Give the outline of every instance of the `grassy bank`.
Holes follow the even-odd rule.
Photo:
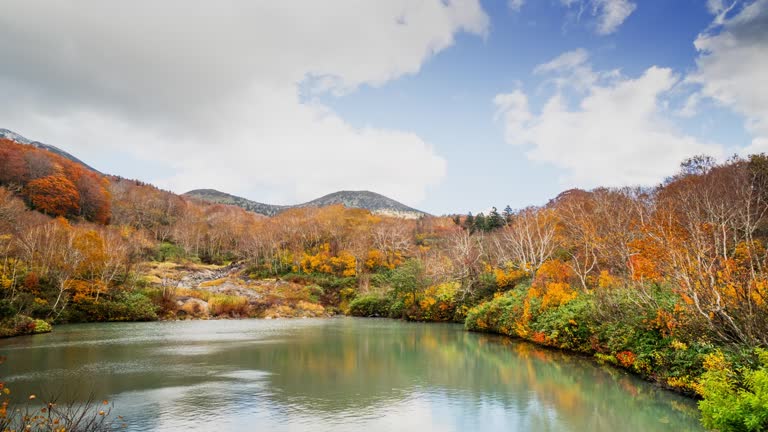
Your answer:
[[[764,431],[768,425],[768,354],[765,350],[714,345],[706,340],[706,335],[688,332],[692,324],[681,321],[684,316],[679,313],[679,298],[669,289],[656,286],[639,296],[625,288],[596,293],[571,290],[549,297],[528,285],[500,294],[468,311],[465,323],[466,330],[495,333],[526,340],[540,345],[592,356],[601,362],[609,363],[669,389],[698,398],[704,426],[722,431]]]

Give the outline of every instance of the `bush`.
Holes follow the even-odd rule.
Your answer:
[[[25,335],[29,335],[48,332],[52,331],[52,326],[44,320],[34,319],[24,315],[17,315],[10,318],[0,321],[0,337],[9,337]]]
[[[53,328],[52,327],[49,323],[43,320],[39,319],[34,319],[34,326],[33,333],[35,334],[46,333],[51,332]]]
[[[723,353],[717,352],[707,356],[705,362],[706,371],[699,381],[697,390],[704,399],[698,403],[702,414],[702,424],[708,428],[717,429],[722,432],[741,431],[768,431],[768,350],[758,349],[756,353],[759,359],[759,365],[756,369],[746,368],[739,370],[734,370],[733,365],[727,361]]]
[[[18,313],[18,308],[13,305],[8,299],[2,299],[0,302],[0,320],[3,320],[12,317]]]
[[[167,261],[174,261],[186,257],[186,254],[183,248],[179,246],[168,242],[164,242],[159,244],[155,250],[154,257],[156,261],[164,262]]]
[[[513,290],[496,297],[471,309],[468,313],[465,322],[465,329],[472,331],[494,332],[512,336],[520,336],[516,322],[518,318],[523,316],[524,310],[524,300],[525,294],[523,291]]]
[[[529,325],[533,331],[544,335],[549,345],[564,349],[581,352],[591,352],[590,338],[594,327],[592,316],[593,304],[589,296],[582,295],[562,306],[545,310]]]
[[[353,316],[362,317],[389,317],[391,301],[389,299],[372,295],[366,295],[355,298],[349,305],[349,314]]]
[[[119,291],[111,295],[105,295],[97,303],[92,299],[87,299],[73,304],[65,313],[65,321],[70,322],[129,321],[153,321],[158,319],[158,307],[148,294],[142,291]]]

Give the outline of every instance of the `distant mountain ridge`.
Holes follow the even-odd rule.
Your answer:
[[[273,216],[291,206],[272,205],[258,202],[212,189],[198,189],[187,192],[182,195],[201,200],[221,204],[235,205],[251,212],[261,214],[267,216]]]
[[[209,202],[222,204],[235,205],[251,212],[267,216],[273,216],[289,208],[320,207],[341,204],[350,208],[359,208],[368,210],[375,214],[412,219],[418,218],[429,215],[422,211],[415,209],[383,195],[369,191],[338,191],[305,203],[294,205],[275,205],[263,203],[211,189],[198,189],[182,194],[185,196]],[[6,139],[24,145],[28,145],[51,152],[78,164],[98,174],[103,174],[71,154],[55,146],[31,140],[8,129],[0,128],[0,139]]]
[[[70,160],[83,166],[88,169],[97,173],[101,174],[99,171],[84,162],[71,154],[55,146],[36,141],[31,140],[8,129],[0,128],[0,138],[4,138],[21,144],[30,145],[41,149],[46,150]]]
[[[339,204],[352,208],[359,208],[366,209],[376,214],[413,219],[428,215],[424,212],[410,207],[383,195],[369,191],[343,191],[335,192],[305,203],[294,205],[277,205],[265,204],[211,189],[198,189],[183,194],[186,196],[216,203],[236,205],[246,210],[268,216],[272,216],[287,209],[309,207],[322,207]]]

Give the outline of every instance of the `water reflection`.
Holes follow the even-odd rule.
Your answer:
[[[0,353],[9,357],[2,376],[17,394],[40,393],[41,387],[53,388],[74,400],[82,400],[92,392],[97,399],[107,398],[116,402],[116,410],[128,418],[131,430],[286,430],[381,431],[478,430],[562,431],[671,430],[700,431],[695,404],[610,368],[598,367],[587,359],[546,350],[505,338],[464,332],[460,326],[346,318],[329,320],[225,321],[61,326],[52,334],[0,341]]]

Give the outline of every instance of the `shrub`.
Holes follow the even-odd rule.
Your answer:
[[[186,257],[186,254],[183,248],[179,246],[172,243],[167,242],[163,242],[157,246],[154,255],[155,260],[160,262],[169,261],[174,261]]]
[[[18,313],[18,308],[13,305],[8,299],[0,299],[0,319],[6,319],[12,317]]]
[[[39,319],[34,319],[34,326],[33,333],[37,334],[42,333],[47,333],[52,331],[52,326],[47,322],[43,320]]]
[[[158,307],[146,291],[118,291],[109,295],[105,295],[97,303],[92,299],[87,299],[73,304],[65,313],[65,321],[72,322],[103,321],[153,321],[158,319]]]
[[[373,295],[366,295],[355,298],[349,305],[349,314],[353,316],[364,317],[389,317],[391,301],[389,299]]]
[[[16,336],[50,332],[52,330],[52,326],[44,320],[34,319],[24,315],[17,315],[10,318],[0,321],[0,337],[11,337]]]
[[[590,338],[594,327],[592,316],[592,298],[586,295],[582,295],[559,307],[547,309],[534,319],[530,326],[532,330],[545,335],[550,345],[565,349],[582,352],[591,352]]]
[[[698,382],[697,390],[704,399],[698,403],[702,414],[702,422],[705,427],[719,430],[723,432],[738,431],[763,431],[768,430],[768,350],[758,349],[759,366],[755,369],[747,368],[736,370],[720,351],[707,356],[705,362],[706,371]]]

